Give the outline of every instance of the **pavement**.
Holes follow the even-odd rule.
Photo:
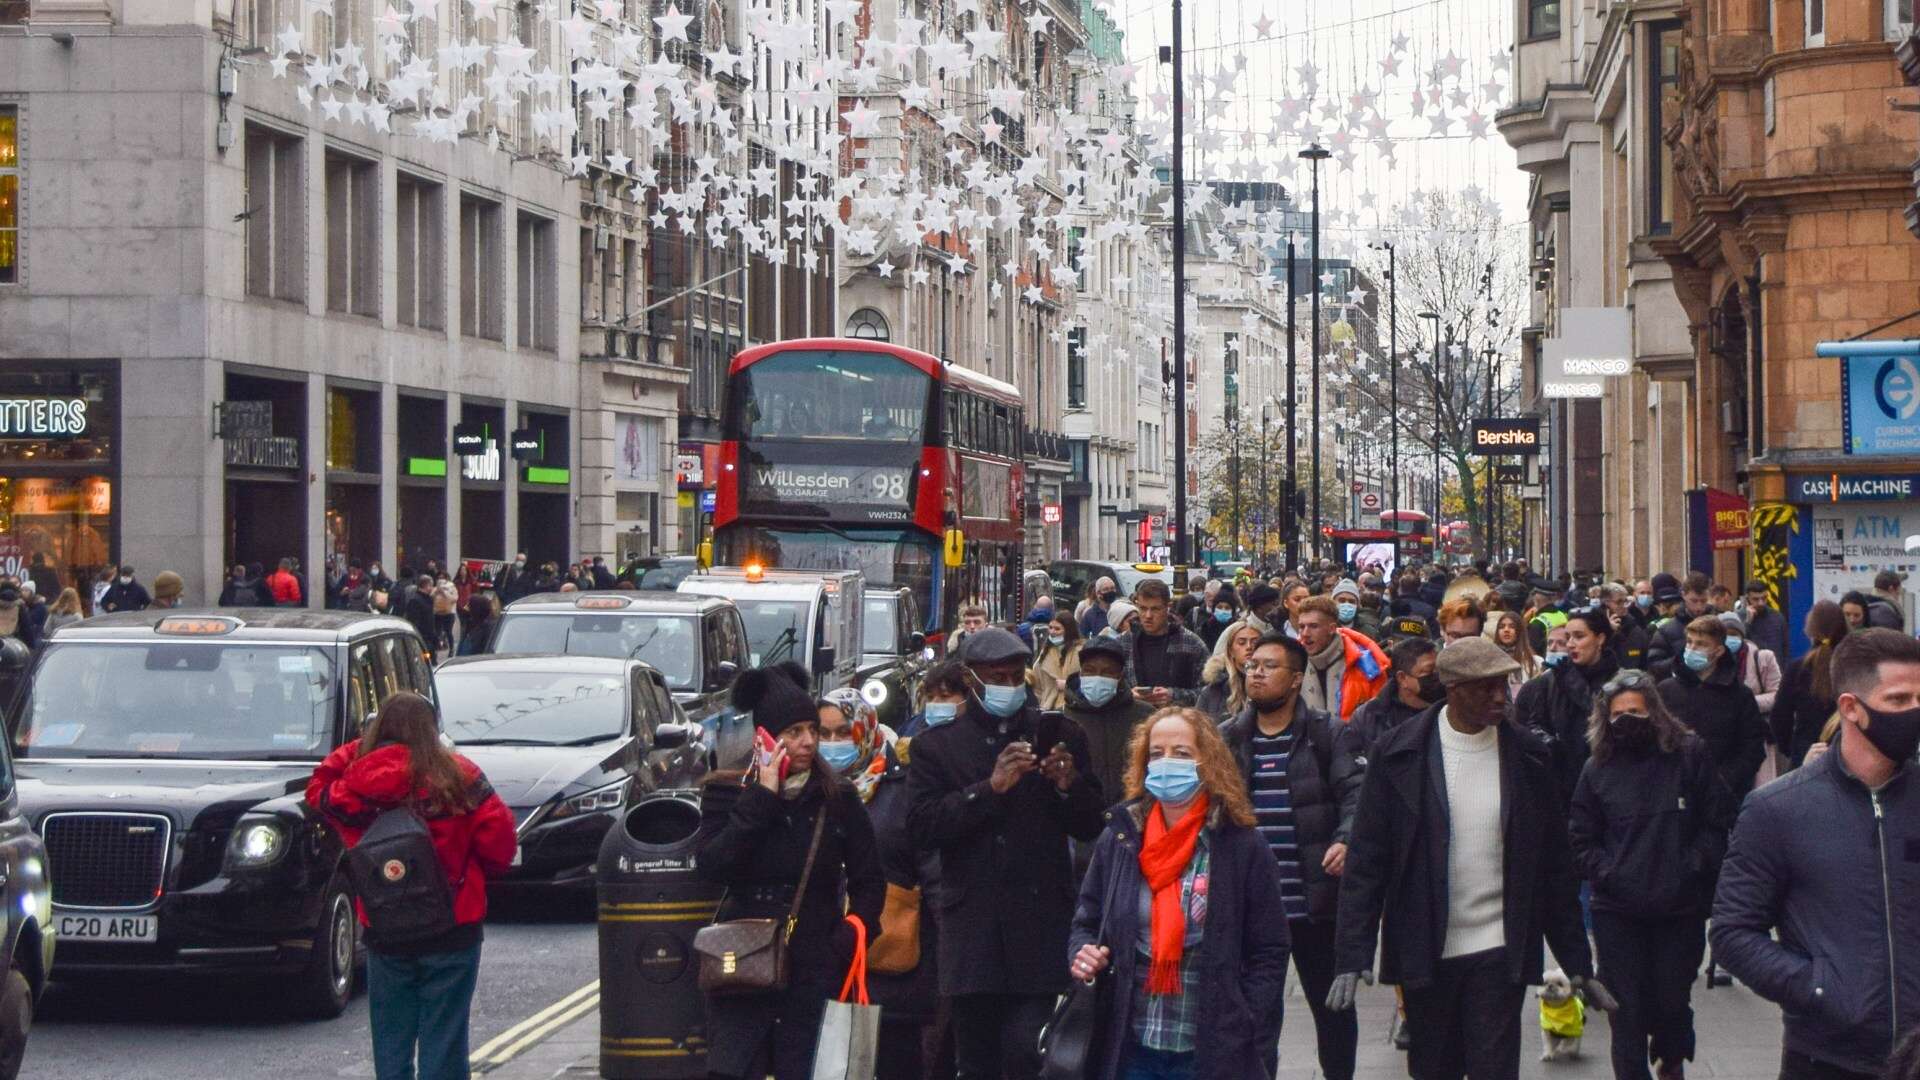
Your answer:
[[[1689,1078],[1738,1078],[1752,1080],[1778,1075],[1781,1025],[1779,1009],[1741,985],[1707,989],[1704,979],[1696,983],[1693,995],[1699,1053],[1688,1069]],[[559,1027],[541,1042],[496,1068],[475,1072],[492,1080],[587,1080],[598,1076],[599,1012],[596,1008]],[[1582,1055],[1576,1059],[1541,1063],[1536,1001],[1529,997],[1521,1015],[1523,1036],[1520,1076],[1525,1080],[1603,1080],[1611,1077],[1607,1023],[1603,1015],[1590,1011]],[[1355,1080],[1386,1080],[1406,1077],[1405,1054],[1393,1049],[1386,1036],[1396,1000],[1390,988],[1363,988],[1360,1004],[1361,1042]],[[1289,999],[1281,1043],[1279,1080],[1318,1080],[1323,1076],[1315,1060],[1313,1023],[1297,981],[1290,978]]]

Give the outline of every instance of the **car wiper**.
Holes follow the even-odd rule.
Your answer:
[[[456,746],[487,746],[504,745],[527,746],[548,746],[559,745],[547,740],[538,740],[519,738],[495,737],[485,737],[476,739],[456,740]]]
[[[797,642],[797,632],[793,626],[789,626],[774,640],[762,662],[765,665],[770,665],[792,655],[792,651]]]
[[[611,733],[591,735],[561,742],[555,745],[569,747],[586,746],[618,738],[623,733]]]
[[[645,639],[636,644],[628,653],[626,659],[635,659],[643,649],[658,635],[664,624],[657,624]]]

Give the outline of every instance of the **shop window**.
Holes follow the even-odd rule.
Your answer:
[[[397,321],[402,325],[437,330],[445,327],[445,291],[444,186],[402,173],[397,177],[396,202]]]
[[[553,220],[522,212],[517,217],[517,341],[520,346],[552,351],[557,347],[556,230]]]
[[[1678,82],[1682,30],[1676,21],[1650,25],[1649,108],[1646,148],[1649,233],[1662,234],[1671,232],[1676,184],[1672,152],[1662,132],[1676,117],[1682,105]]]
[[[461,200],[460,233],[460,307],[461,333],[466,336],[498,341],[504,338],[502,305],[500,296],[502,267],[501,244],[501,208],[498,202],[463,193]]]
[[[1557,36],[1561,28],[1561,0],[1527,0],[1527,35],[1529,39]]]
[[[1884,0],[1885,36],[1887,40],[1898,41],[1910,35],[1915,30],[1915,0]]]
[[[616,433],[618,461],[615,477],[620,480],[647,483],[659,483],[663,474],[662,445],[666,437],[664,424],[660,418],[619,413],[616,417]]]
[[[249,295],[299,302],[305,301],[305,265],[306,253],[303,140],[257,125],[246,126],[245,206],[246,290]]]
[[[379,171],[375,162],[329,151],[325,161],[327,310],[378,318],[380,287],[380,242],[378,208]]]
[[[20,241],[19,218],[20,183],[19,131],[19,113],[16,107],[0,106],[0,284],[13,284],[19,282]]]

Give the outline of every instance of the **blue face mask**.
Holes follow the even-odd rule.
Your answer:
[[[1743,646],[1744,642],[1742,638],[1734,636],[1730,636],[1726,638],[1725,644],[1728,650],[1733,653],[1738,653]]]
[[[1229,623],[1234,619],[1234,614],[1232,610],[1227,608],[1220,608],[1215,610],[1214,615],[1217,622],[1224,624]]]
[[[1351,623],[1357,615],[1357,605],[1353,603],[1339,603],[1337,607],[1337,613],[1341,623]]]
[[[1086,675],[1082,674],[1079,683],[1081,696],[1091,705],[1097,707],[1103,706],[1112,700],[1118,691],[1119,683],[1118,678]]]
[[[1703,651],[1693,648],[1686,648],[1683,655],[1683,661],[1690,670],[1697,672],[1705,672],[1712,664],[1712,659]]]
[[[816,751],[821,760],[836,771],[844,771],[852,767],[860,757],[860,747],[852,741],[824,741],[817,744]]]
[[[1635,598],[1635,602],[1637,606],[1643,609],[1648,609],[1652,607],[1653,603],[1653,598],[1651,594],[1638,594]]]
[[[1550,668],[1557,667],[1564,663],[1567,659],[1568,654],[1560,651],[1548,651],[1543,658],[1543,663]]]
[[[1183,805],[1189,801],[1200,785],[1196,763],[1193,759],[1161,758],[1148,763],[1145,781],[1146,790],[1159,802],[1176,806]]]
[[[1063,635],[1058,635],[1048,634],[1048,640],[1051,645],[1058,647],[1064,645],[1065,639]]]
[[[932,728],[951,722],[957,717],[959,705],[954,702],[928,702],[923,711],[924,719],[927,727]]]
[[[1006,687],[993,685],[984,685],[981,695],[981,702],[986,711],[995,716],[1003,719],[1014,715],[1020,711],[1027,698],[1027,688],[1023,685]]]

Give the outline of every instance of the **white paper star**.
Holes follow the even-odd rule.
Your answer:
[[[684,42],[688,41],[687,30],[693,16],[681,14],[675,5],[670,4],[665,15],[657,16],[653,20],[659,28],[662,42],[679,41]]]

